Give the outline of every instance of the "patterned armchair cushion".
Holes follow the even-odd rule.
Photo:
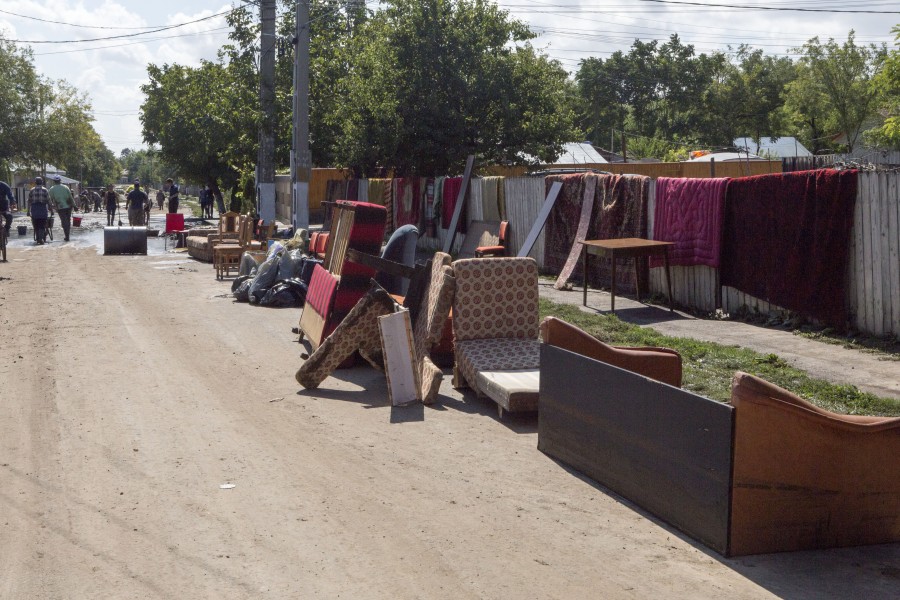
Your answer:
[[[496,339],[470,340],[456,343],[456,362],[459,373],[468,384],[481,393],[488,396],[504,409],[512,412],[536,410],[539,393],[540,343],[536,340],[513,338],[494,338]]]
[[[454,338],[458,341],[492,338],[513,338],[538,339],[538,273],[535,261],[530,258],[481,258],[459,260],[452,264],[457,287],[453,307]]]
[[[305,306],[312,308],[323,317],[327,317],[329,313],[333,303],[335,291],[338,283],[336,278],[322,267],[320,264],[315,264],[313,273],[305,301]]]

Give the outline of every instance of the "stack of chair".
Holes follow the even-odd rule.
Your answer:
[[[430,353],[439,340],[450,310],[456,288],[449,255],[438,252],[427,266],[417,273],[409,293],[404,300],[404,307],[409,308],[413,324],[413,357],[416,371],[417,395],[423,403],[432,404],[436,399],[443,376],[442,372],[431,360]],[[375,367],[381,368],[383,352],[378,324],[378,317],[391,314],[400,309],[393,298],[377,283],[373,283],[368,293],[361,298],[347,316],[304,363],[296,373],[296,380],[307,389],[315,388],[356,351]]]
[[[376,273],[376,268],[349,260],[348,252],[353,251],[376,257],[380,254],[387,215],[384,206],[367,203],[341,200],[337,202],[332,212],[332,222],[323,264],[314,268],[299,326],[301,340],[305,335],[314,351],[366,293],[370,286],[370,280]]]

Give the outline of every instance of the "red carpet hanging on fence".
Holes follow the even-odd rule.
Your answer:
[[[462,183],[462,177],[446,177],[443,182],[441,217],[440,227],[445,229],[449,228],[455,208],[458,196]],[[465,205],[460,216],[458,231],[462,233],[466,233],[467,213]]]
[[[721,282],[770,303],[813,317],[841,330],[845,329],[847,320],[846,297],[846,274],[857,189],[857,171],[819,170],[733,179],[727,186],[722,251]]]
[[[393,187],[394,191],[393,198],[393,225],[395,229],[407,224],[419,225],[420,206],[422,198],[422,180],[417,177],[409,177],[405,178],[397,178],[393,180]]]
[[[718,269],[720,261],[722,221],[728,178],[703,179],[663,178],[656,180],[656,201],[653,236],[655,240],[676,242],[669,250],[669,264],[675,266],[689,266],[704,265]],[[660,257],[652,257],[650,267],[661,267],[664,263]]]

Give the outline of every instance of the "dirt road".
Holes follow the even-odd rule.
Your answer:
[[[210,267],[178,256],[108,257],[55,244],[49,248],[12,250],[9,264],[0,264],[0,588],[1,599],[112,598],[638,598],[895,597],[900,585],[900,545],[725,560],[537,452],[534,417],[498,421],[492,405],[454,392],[446,380],[437,407],[389,408],[383,378],[369,368],[345,371],[313,393],[301,391],[293,378],[301,349],[290,332],[300,311],[263,309],[232,303]]]

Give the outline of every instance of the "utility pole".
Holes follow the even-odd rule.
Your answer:
[[[293,114],[293,128],[291,162],[292,197],[293,203],[293,225],[295,229],[309,229],[309,191],[312,172],[312,163],[309,145],[309,86],[310,44],[311,35],[310,31],[309,0],[297,0],[295,21],[296,25],[294,73]]]
[[[276,0],[262,0],[260,4],[261,31],[260,52],[260,103],[262,116],[259,133],[259,142],[257,166],[257,211],[260,217],[268,223],[276,219],[275,166],[275,74],[276,40],[275,34],[276,18]]]

